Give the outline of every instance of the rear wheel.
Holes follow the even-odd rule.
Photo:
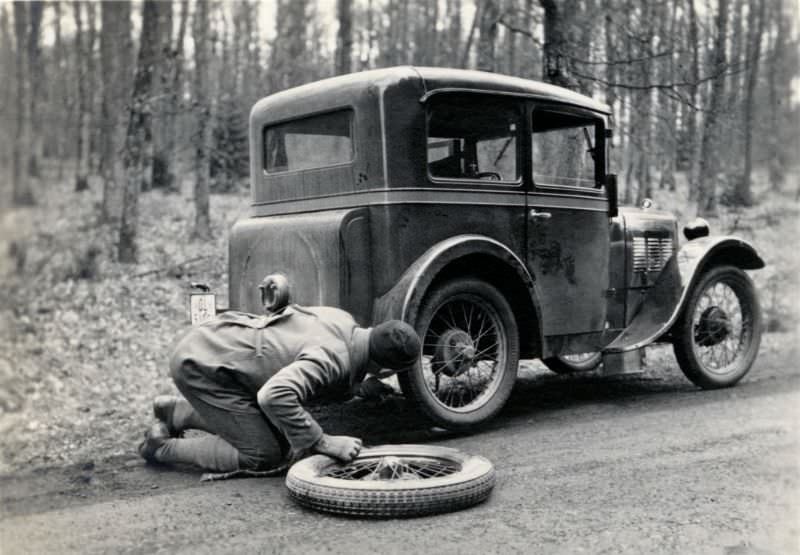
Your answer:
[[[589,371],[593,370],[600,366],[602,359],[601,353],[597,352],[584,353],[571,355],[559,355],[542,359],[542,362],[552,371],[559,374],[565,374]]]
[[[408,372],[399,376],[404,393],[414,399],[428,416],[439,425],[451,429],[465,429],[487,421],[501,409],[509,397],[515,381],[519,362],[519,337],[515,318],[507,301],[495,287],[479,279],[464,278],[447,282],[433,291],[423,302],[415,327],[423,343],[421,362]]]
[[[731,386],[740,380],[750,369],[758,352],[762,330],[761,312],[754,286],[750,278],[741,269],[731,266],[720,266],[711,269],[703,275],[689,297],[674,331],[673,349],[682,371],[695,384],[703,388],[710,389]]]

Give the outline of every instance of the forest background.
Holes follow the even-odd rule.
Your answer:
[[[583,92],[611,105],[615,130],[612,168],[619,174],[623,201],[635,204],[652,197],[657,207],[675,212],[682,224],[699,214],[710,219],[714,233],[733,233],[755,242],[769,266],[755,275],[769,331],[764,348],[778,349],[797,338],[800,261],[795,245],[800,222],[800,57],[797,0],[395,0],[153,1],[138,2],[0,2],[0,346],[0,472],[31,465],[84,461],[130,454],[148,418],[149,399],[172,388],[165,374],[169,341],[187,324],[186,305],[189,281],[204,281],[225,297],[228,228],[248,210],[248,112],[257,99],[280,90],[342,73],[406,64],[471,68],[542,80]]]

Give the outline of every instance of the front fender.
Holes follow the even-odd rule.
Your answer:
[[[530,305],[529,309],[539,331],[539,336],[533,339],[541,344],[541,315],[536,282],[518,256],[506,246],[498,241],[482,235],[458,235],[437,243],[420,256],[404,273],[391,290],[376,301],[373,316],[373,322],[379,322],[388,319],[400,319],[413,324],[425,295],[438,276],[450,265],[471,256],[487,256],[492,258],[499,269],[503,265],[516,277],[521,289],[525,291],[525,299]],[[486,268],[475,268],[476,272],[486,271]]]
[[[687,243],[668,261],[629,326],[604,349],[605,352],[620,352],[634,350],[650,344],[669,331],[680,315],[687,301],[689,293],[707,268],[723,264],[729,264],[748,270],[764,268],[765,263],[750,243],[739,238],[728,236],[712,236],[695,239]]]

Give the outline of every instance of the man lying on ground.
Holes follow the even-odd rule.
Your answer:
[[[362,381],[366,377],[383,378],[416,364],[420,351],[420,341],[412,327],[402,321],[392,320],[370,328],[359,328],[350,314],[337,308],[290,305],[275,315],[257,315],[230,311],[185,332],[176,342],[170,360],[171,376],[184,398],[161,395],[154,400],[154,413],[159,422],[146,431],[138,452],[147,462],[164,464],[183,463],[216,472],[272,469],[311,453],[322,453],[348,463],[361,451],[362,441],[355,437],[327,435],[302,405],[311,398],[346,385],[353,391],[372,380]],[[211,433],[198,437],[182,438],[186,429],[198,429]]]

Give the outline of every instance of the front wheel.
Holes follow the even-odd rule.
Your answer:
[[[519,358],[519,339],[516,321],[508,302],[495,287],[484,281],[472,278],[463,278],[447,282],[436,289],[423,301],[415,327],[423,343],[421,361],[410,371],[399,376],[404,393],[414,399],[422,409],[434,422],[448,429],[466,429],[486,421],[499,411],[510,396],[517,374]]]
[[[680,367],[689,380],[705,389],[728,387],[738,382],[750,370],[758,351],[762,330],[761,311],[753,282],[741,269],[731,266],[720,266],[711,269],[703,275],[690,295],[674,330],[673,348]]]

